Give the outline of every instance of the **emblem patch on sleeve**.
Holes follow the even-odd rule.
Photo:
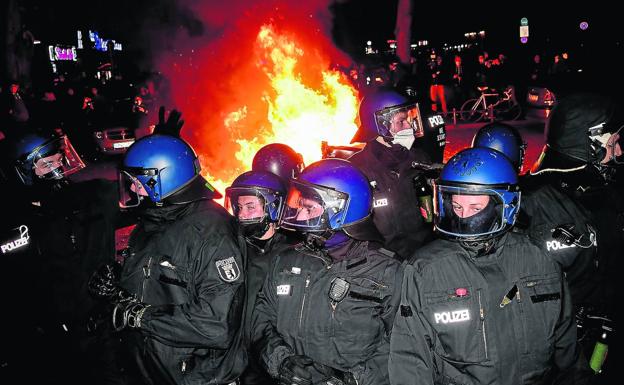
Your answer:
[[[234,257],[233,256],[228,258],[215,261],[215,264],[218,270],[219,275],[222,280],[226,282],[234,282],[240,277],[241,273],[240,269]]]

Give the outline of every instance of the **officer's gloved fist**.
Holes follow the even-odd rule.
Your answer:
[[[313,385],[312,374],[314,362],[311,358],[303,355],[296,355],[285,358],[280,367],[279,374],[279,385]]]
[[[126,298],[115,304],[112,317],[113,327],[115,331],[121,331],[127,327],[137,329],[141,327],[142,321],[145,311],[151,306],[138,301],[133,297],[129,298]]]
[[[159,122],[155,127],[153,133],[156,134],[162,134],[174,136],[179,137],[181,129],[184,123],[184,120],[181,120],[181,112],[174,109],[171,111],[166,121],[165,118],[165,107],[161,106],[159,109]]]
[[[130,296],[125,293],[125,291],[118,286],[118,278],[121,268],[119,264],[115,263],[108,264],[104,264],[93,273],[88,282],[88,289],[91,294],[97,298],[104,299],[108,299],[114,302]]]
[[[344,371],[339,370],[329,366],[319,363],[315,362],[314,367],[317,372],[321,374],[321,379],[314,382],[314,385],[357,385],[357,382],[352,373]]]

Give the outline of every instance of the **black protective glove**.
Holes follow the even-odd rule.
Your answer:
[[[183,125],[185,121],[180,119],[182,113],[174,109],[170,112],[168,117],[165,122],[165,107],[161,106],[159,109],[159,120],[157,124],[154,129],[153,134],[163,134],[178,137],[180,137],[180,132]]]
[[[357,382],[354,377],[352,373],[344,371],[339,370],[329,366],[319,363],[315,362],[314,367],[317,372],[321,374],[320,380],[315,381],[313,385],[357,385]]]
[[[282,363],[280,367],[279,378],[280,385],[357,385],[356,381],[351,373],[341,371],[314,361],[309,357],[301,355],[288,356]]]
[[[138,301],[133,297],[122,300],[115,304],[112,319],[113,327],[115,331],[120,331],[128,327],[137,329],[141,327],[142,318],[145,312],[150,306],[144,303]]]
[[[279,385],[312,385],[312,374],[314,361],[309,357],[301,355],[293,355],[295,356],[290,356],[284,359],[280,366],[279,375]]]
[[[101,266],[93,273],[88,282],[88,291],[95,297],[101,299],[107,299],[113,302],[117,302],[131,296],[123,289],[118,286],[120,271],[121,273],[121,266],[117,263],[109,263]]]

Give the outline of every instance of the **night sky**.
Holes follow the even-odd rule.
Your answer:
[[[598,41],[607,51],[604,55],[613,56],[608,51],[621,46],[615,43],[624,37],[620,28],[621,19],[614,5],[603,7],[592,1],[592,7],[571,8],[566,6],[565,13],[557,6],[541,1],[537,7],[529,2],[485,2],[481,1],[467,2],[414,1],[412,40],[427,39],[431,44],[462,43],[464,32],[486,30],[487,36],[486,44],[494,50],[512,50],[518,48],[518,30],[520,18],[528,17],[531,34],[529,45],[536,51],[572,50],[583,41]],[[22,0],[24,22],[38,39],[72,41],[77,28],[92,28],[127,44],[128,49],[139,59],[150,56],[154,50],[168,49],[166,39],[156,44],[150,36],[169,36],[182,31],[191,37],[218,38],[222,26],[217,19],[206,20],[192,11],[201,0],[126,0],[58,1]],[[311,2],[331,9],[331,34],[337,46],[356,59],[361,55],[367,39],[378,45],[393,37],[397,4],[397,0],[358,0],[320,1],[316,0]],[[214,14],[222,13],[224,22],[236,19],[236,13],[244,12],[255,2],[236,0],[226,2],[232,12],[223,12],[222,1],[205,1],[201,3],[220,10]],[[591,27],[582,33],[578,27],[582,20],[588,21]],[[264,4],[289,3],[281,0],[259,0]]]

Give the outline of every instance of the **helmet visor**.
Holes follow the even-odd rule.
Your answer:
[[[152,197],[160,196],[160,187],[161,185],[158,170],[154,169],[125,169],[120,171],[118,175],[119,189],[119,206],[122,208],[128,208],[137,207],[146,197],[155,201]]]
[[[46,142],[29,153],[24,159],[20,161],[22,167],[18,167],[18,172],[22,178],[27,177],[26,173],[32,171],[37,178],[50,180],[61,179],[70,175],[82,169],[86,166],[67,137],[63,135],[60,137],[56,137]]]
[[[424,136],[424,130],[420,110],[417,103],[410,103],[397,106],[389,107],[375,112],[375,116],[377,128],[379,135],[387,138],[392,137],[399,132],[410,128],[414,131],[414,135],[416,138]]]
[[[336,229],[343,224],[347,210],[348,194],[329,188],[317,185],[313,185],[293,180],[291,184],[284,209],[280,219],[280,227],[291,230],[307,232],[321,232],[330,229]]]
[[[441,185],[434,185],[434,224],[436,229],[444,234],[460,238],[480,238],[495,234],[504,229],[506,223],[505,218],[503,197],[496,191],[488,188],[460,187]]]
[[[260,223],[268,216],[269,221],[273,222],[277,222],[282,206],[283,196],[272,190],[264,188],[254,187],[230,187],[226,189],[225,202],[225,208],[236,217],[239,222],[244,225],[247,224]]]

